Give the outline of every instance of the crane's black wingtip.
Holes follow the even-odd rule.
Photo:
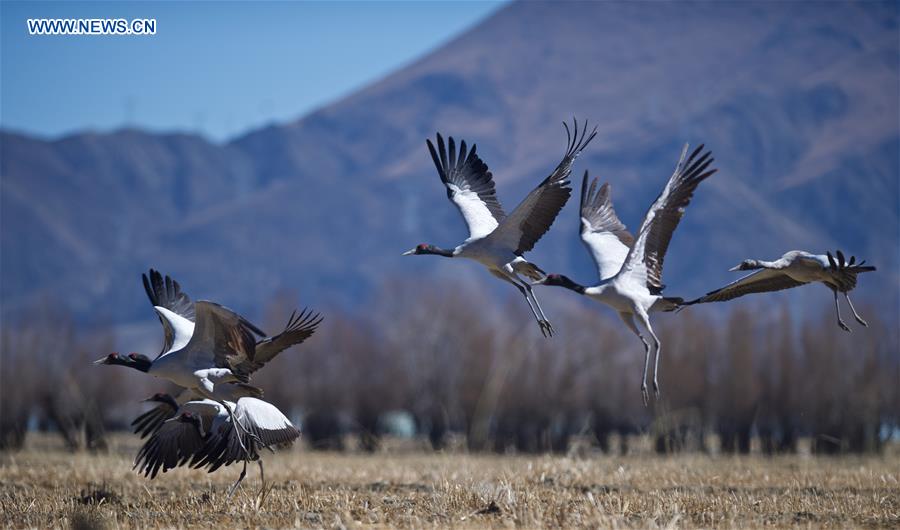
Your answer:
[[[152,291],[150,285],[150,281],[146,273],[142,273],[142,282],[146,292],[151,298],[152,300]]]

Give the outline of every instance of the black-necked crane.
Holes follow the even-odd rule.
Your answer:
[[[135,431],[142,439],[155,433],[165,421],[175,416],[180,406],[189,401],[203,399],[202,395],[193,390],[184,389],[175,396],[160,391],[142,401],[156,403],[153,408],[135,418],[131,424]],[[226,394],[224,401],[234,402],[249,395],[258,398],[262,397],[262,391],[251,386],[238,383],[234,384],[220,385],[217,394]],[[131,359],[125,356],[120,364],[125,364]]]
[[[122,365],[168,380],[184,388],[193,390],[204,397],[216,400],[252,397],[258,393],[248,383],[250,375],[286,348],[303,342],[314,333],[323,317],[308,310],[292,314],[285,329],[276,336],[256,339],[265,335],[261,330],[239,315],[221,305],[207,301],[192,302],[177,282],[152,269],[148,275],[143,276],[145,290],[163,326],[165,338],[162,350],[154,360],[135,352],[123,357],[114,352],[98,360],[96,364]],[[229,384],[233,386],[216,387]]]
[[[221,403],[238,400],[243,397],[259,397],[262,391],[248,384],[250,375],[286,348],[301,343],[314,333],[323,317],[308,310],[292,314],[285,329],[277,335],[257,340],[256,336],[265,334],[241,316],[220,305],[206,301],[192,302],[176,281],[151,269],[149,275],[143,275],[144,287],[164,329],[165,337],[163,348],[154,360],[136,352],[123,357],[114,352],[96,361],[96,364],[123,365],[168,380],[201,396]]]
[[[863,326],[869,326],[855,310],[848,293],[856,287],[858,273],[876,271],[875,266],[865,266],[863,261],[857,263],[854,255],[847,261],[840,250],[836,251],[836,259],[829,251],[824,255],[815,255],[808,252],[795,250],[786,253],[779,259],[771,261],[748,259],[729,270],[734,271],[756,270],[754,272],[707,294],[683,305],[728,301],[748,294],[783,290],[815,282],[824,283],[833,293],[838,325],[843,331],[852,332],[841,318],[838,297],[839,292],[843,294],[856,320]]]
[[[193,468],[207,468],[210,473],[235,462],[243,461],[243,468],[239,477],[229,490],[229,497],[246,476],[247,462],[256,460],[259,465],[262,483],[261,496],[265,490],[265,481],[263,463],[259,453],[262,449],[291,444],[300,436],[300,432],[274,405],[257,398],[243,397],[234,402],[195,398],[179,405],[174,398],[166,394],[157,394],[151,400],[159,402],[167,418],[158,422],[150,438],[140,449],[133,465],[141,473],[152,479],[158,474],[186,464]]]
[[[175,397],[169,394],[160,392],[142,401],[157,403],[153,408],[135,418],[131,424],[134,428],[134,432],[139,435],[142,439],[155,433],[164,422],[169,419],[174,417],[180,405],[190,400],[195,394],[189,390],[184,390]]]
[[[563,158],[554,171],[542,182],[507,217],[497,197],[492,175],[487,166],[476,153],[476,144],[469,151],[463,139],[457,154],[454,138],[449,136],[447,148],[441,135],[437,133],[437,149],[429,138],[427,145],[440,177],[446,188],[448,197],[458,208],[468,226],[469,236],[464,242],[453,249],[444,249],[428,244],[421,244],[402,255],[436,255],[451,258],[464,258],[476,261],[486,267],[492,275],[515,286],[525,298],[544,336],[553,335],[553,327],[543,312],[528,281],[523,280],[520,275],[532,280],[540,280],[546,275],[541,269],[524,258],[524,253],[532,250],[537,241],[546,233],[571,194],[570,175],[574,161],[596,134],[596,127],[588,136],[586,123],[580,132],[576,120],[572,132],[564,122],[567,138],[567,149]]]
[[[609,183],[597,188],[598,179],[594,179],[588,189],[588,173],[583,174],[580,215],[580,237],[596,263],[600,282],[592,286],[582,286],[561,274],[551,274],[535,283],[564,287],[616,309],[622,320],[644,345],[645,353],[641,390],[645,406],[649,399],[647,384],[651,347],[638,325],[643,328],[650,337],[655,355],[653,381],[654,394],[659,396],[658,369],[660,342],[650,324],[649,313],[656,311],[674,311],[684,301],[680,298],[663,296],[662,270],[664,257],[674,232],[699,183],[715,173],[717,169],[708,169],[713,160],[709,151],[701,155],[703,144],[687,156],[689,146],[685,145],[675,170],[661,193],[648,210],[635,239],[616,215],[611,201]]]

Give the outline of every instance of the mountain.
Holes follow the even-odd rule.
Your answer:
[[[416,62],[355,93],[294,122],[270,126],[219,145],[189,134],[151,134],[135,130],[79,134],[51,141],[8,131],[0,136],[1,294],[5,318],[40,300],[63,300],[83,321],[100,318],[122,323],[149,318],[137,276],[151,265],[176,276],[195,298],[213,298],[253,316],[273,294],[287,289],[307,304],[353,306],[366,302],[384,279],[401,277],[423,289],[452,290],[454,281],[479,282],[505,290],[477,268],[428,258],[400,258],[400,253],[423,240],[448,247],[464,239],[464,224],[446,198],[423,142],[437,131],[473,142],[495,174],[500,197],[509,210],[556,165],[566,146],[561,122],[575,115],[598,126],[598,136],[575,166],[576,187],[585,168],[611,182],[617,211],[632,231],[670,174],[684,141],[712,148],[721,172],[702,185],[674,238],[666,262],[665,280],[672,295],[694,296],[734,278],[727,269],[746,257],[772,258],[794,248],[818,251],[839,248],[875,263],[880,271],[861,280],[860,295],[896,313],[900,300],[900,168],[898,4],[868,2],[702,3],[523,2],[510,4],[475,27]],[[586,282],[594,278],[590,261],[576,236],[577,201],[573,199],[530,257],[547,270],[565,271]],[[824,290],[809,299],[830,305]]]

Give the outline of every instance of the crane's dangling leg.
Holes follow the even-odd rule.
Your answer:
[[[619,316],[626,325],[641,341],[645,350],[645,363],[641,386],[641,391],[644,405],[647,406],[649,401],[649,395],[646,382],[649,363],[650,346],[648,342],[647,342],[634,322],[632,314],[628,313],[618,312]]]
[[[837,317],[838,324],[840,328],[849,333],[853,332],[844,322],[841,317],[838,300],[838,295],[837,290],[833,289],[835,306]]]
[[[648,314],[643,311],[639,311],[637,315],[640,322],[650,335],[653,341],[654,357],[653,389],[656,398],[658,399],[660,392],[658,380],[658,369],[661,347],[660,341],[651,326]],[[647,368],[645,362],[645,379]]]
[[[554,332],[552,325],[545,315],[534,293],[532,286],[526,282],[522,282],[523,285],[534,304],[540,317],[539,322],[541,326],[542,330],[546,328],[548,335],[552,336]]]
[[[237,488],[245,477],[246,475],[247,460],[244,459],[243,468],[236,482],[230,487],[227,495],[229,498],[233,495]]]
[[[654,363],[653,386],[655,397],[658,399],[660,395],[660,388],[658,380],[659,362],[661,351],[661,343],[648,323],[648,329],[654,342],[655,351],[654,354]]]
[[[522,294],[525,298],[532,312],[535,319],[539,325],[541,332],[544,337],[547,337],[549,331],[549,335],[552,336],[552,329],[548,330],[546,327],[546,321],[540,317],[530,297],[526,288],[520,285],[516,284]]]
[[[536,281],[545,279],[546,274],[533,264],[528,262],[521,258],[517,258],[504,267],[505,273],[522,285],[525,289],[539,315],[538,321],[544,336],[552,336],[554,332],[553,327],[549,320],[544,313],[533,291],[532,286],[528,281],[522,279],[521,275],[525,277]]]
[[[850,308],[855,318],[859,323],[865,327],[869,327],[866,321],[862,319],[860,315],[856,311],[851,301],[847,292],[843,293]]]
[[[265,480],[263,464],[261,457],[258,461],[257,459],[260,471],[261,484],[261,488],[257,496],[256,509],[259,509],[264,503],[269,491],[267,488]]]
[[[261,457],[258,461],[258,464],[260,469],[261,483],[264,490],[266,485],[265,480],[263,464]]]
[[[490,273],[496,277],[515,286],[525,298],[532,312],[535,319],[538,323],[541,329],[542,334],[546,337],[545,328],[532,303],[525,288],[502,272],[490,269]]]

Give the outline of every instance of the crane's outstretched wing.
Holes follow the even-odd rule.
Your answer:
[[[161,398],[156,400],[159,404],[136,418],[131,424],[134,428],[134,432],[142,439],[156,432],[165,421],[174,417],[180,405],[195,397],[197,397],[193,391],[185,389],[176,398],[168,394],[160,393],[153,397]]]
[[[142,274],[143,285],[148,296],[153,306],[161,306],[191,321],[195,321],[195,314],[193,304],[187,294],[182,291],[179,283],[167,275],[163,277],[161,273],[151,268],[148,274]]]
[[[186,293],[182,292],[179,283],[168,276],[163,277],[161,273],[151,268],[147,274],[141,274],[146,294],[154,307],[161,307],[167,310],[172,315],[156,310],[164,331],[164,345],[157,358],[173,350],[174,343],[186,344],[190,337],[178,337],[177,333],[191,328],[195,318],[194,305]]]
[[[313,335],[323,318],[320,314],[305,309],[299,313],[293,312],[284,330],[275,336],[266,338],[256,343],[255,354],[252,360],[248,360],[238,365],[237,369],[242,373],[250,373],[254,372],[270,361],[282,351],[292,346],[300,344]]]
[[[280,410],[273,405],[260,399],[252,398],[242,398],[238,402],[234,413],[236,421],[240,423],[244,430],[256,435],[260,444],[264,447],[269,447],[289,443],[299,437],[300,433]]]
[[[212,472],[221,467],[245,459],[245,452],[242,446],[247,448],[251,455],[256,455],[261,448],[293,443],[301,434],[286,417],[276,407],[265,401],[253,398],[241,398],[234,409],[234,418],[240,425],[239,429],[235,428],[230,421],[223,421],[213,429],[204,447],[191,462],[191,468],[208,467],[208,472]]]
[[[619,274],[627,274],[639,281],[644,281],[652,294],[659,294],[664,287],[661,280],[664,258],[673,233],[681,219],[699,183],[715,173],[717,169],[706,170],[714,160],[709,150],[699,157],[705,145],[701,145],[686,158],[689,145],[685,144],[675,170],[661,193],[649,209],[638,232],[637,238],[628,255]]]
[[[574,161],[596,135],[596,128],[588,135],[586,122],[579,135],[577,120],[574,120],[574,134],[567,124],[563,124],[567,133],[567,149],[565,155],[553,172],[526,197],[506,219],[502,221],[494,232],[489,237],[496,242],[514,250],[517,256],[531,250],[539,239],[547,232],[560,211],[571,195],[571,182],[569,178]]]
[[[682,305],[691,305],[699,303],[720,302],[731,300],[745,295],[754,293],[771,292],[788,289],[803,285],[807,282],[798,281],[778,270],[770,269],[760,269],[733,282],[719,289],[714,290],[699,298],[685,303]]]
[[[217,404],[208,400],[188,402],[178,409],[177,416],[165,421],[147,442],[140,449],[133,465],[138,473],[154,479],[159,471],[165,472],[176,467],[183,465],[196,456],[205,447],[206,431],[220,410]]]
[[[491,233],[506,216],[497,198],[492,175],[487,166],[476,154],[476,144],[468,152],[465,140],[461,142],[458,155],[453,137],[449,137],[449,154],[441,134],[437,134],[437,150],[430,139],[426,140],[430,153],[442,181],[447,189],[447,196],[458,208],[468,227],[470,239],[479,239]]]
[[[605,183],[597,189],[599,179],[595,178],[588,189],[588,172],[585,171],[582,184],[580,215],[580,236],[596,264],[600,281],[615,276],[621,268],[631,247],[634,243],[634,238],[618,218],[613,207],[610,194],[611,190],[609,183]]]
[[[185,351],[197,365],[231,369],[235,376],[248,375],[237,368],[253,361],[255,356],[256,336],[265,336],[264,332],[236,313],[218,304],[207,301],[199,301],[195,303],[196,315],[196,327],[190,341],[185,347]]]

